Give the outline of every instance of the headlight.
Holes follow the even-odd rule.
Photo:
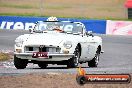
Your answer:
[[[64,42],[63,46],[67,49],[70,49],[72,46],[72,42],[71,41],[68,41]]]
[[[17,47],[21,47],[24,41],[22,40],[24,39],[19,38],[15,40],[15,43]]]

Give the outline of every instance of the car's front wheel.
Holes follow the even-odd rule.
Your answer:
[[[80,53],[79,46],[78,46],[75,48],[74,55],[70,60],[69,58],[67,67],[69,68],[73,68],[77,67],[79,63]]]
[[[17,69],[22,69],[26,68],[27,64],[28,64],[28,60],[20,59],[22,58],[17,58],[15,54],[14,56],[14,64]]]

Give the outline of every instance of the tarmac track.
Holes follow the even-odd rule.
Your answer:
[[[124,36],[104,35],[98,35],[101,36],[103,39],[103,50],[106,52],[100,56],[100,59],[99,64],[97,68],[89,68],[87,64],[87,62],[79,66],[81,66],[85,69],[87,73],[96,73],[94,74],[101,73],[132,73],[132,36]],[[4,62],[0,62],[0,75],[15,75],[31,73],[77,73],[77,69],[75,68],[67,69],[65,65],[50,65],[46,68],[48,69],[40,69],[37,65],[29,64],[27,68],[19,70],[15,68],[12,61],[8,61]],[[14,45],[14,41],[16,37],[22,34],[29,33],[28,31],[20,30],[0,30],[0,51],[5,52],[13,52]]]

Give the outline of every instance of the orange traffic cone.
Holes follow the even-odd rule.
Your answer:
[[[79,66],[78,71],[79,75],[83,75],[83,77],[86,73],[85,70],[80,67]]]

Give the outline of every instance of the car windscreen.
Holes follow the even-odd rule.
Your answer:
[[[63,32],[72,33],[82,33],[82,29],[83,29],[81,24],[77,23],[65,22],[38,22],[35,27],[34,30],[35,31],[54,31],[54,29],[59,29],[63,31]]]

